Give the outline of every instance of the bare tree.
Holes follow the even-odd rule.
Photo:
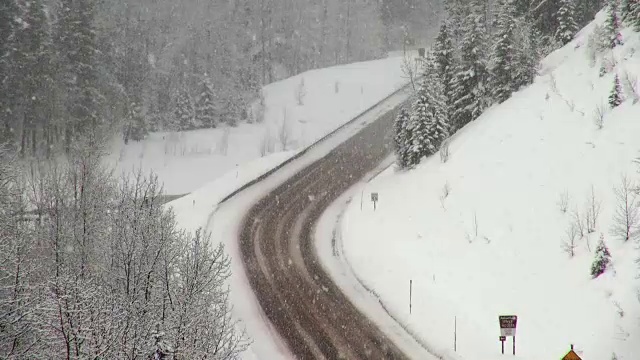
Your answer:
[[[586,222],[584,221],[582,216],[580,212],[576,207],[572,212],[571,214],[573,226],[574,226],[576,230],[578,235],[582,238],[586,235]]]
[[[568,209],[569,201],[569,195],[568,190],[565,189],[559,196],[559,198],[557,204],[559,208],[562,213],[566,213]]]
[[[401,66],[403,75],[405,79],[409,80],[412,86],[414,93],[417,92],[417,87],[416,80],[419,75],[419,70],[418,61],[409,53],[405,53],[403,57]]]
[[[446,183],[443,186],[442,191],[440,197],[440,201],[442,208],[446,210],[444,205],[445,201],[448,197],[450,193],[450,186],[448,182],[444,182]]]
[[[298,105],[300,106],[304,105],[304,101],[306,94],[305,82],[304,77],[301,77],[301,79],[295,90],[295,98]]]
[[[593,115],[593,119],[594,123],[598,129],[602,129],[604,125],[604,119],[606,115],[606,109],[605,105],[601,103],[601,104],[597,105],[594,111]]]
[[[280,125],[280,127],[278,133],[278,138],[280,142],[282,150],[282,151],[286,151],[290,140],[290,131],[287,116],[287,109],[283,107],[283,119]]]
[[[640,210],[638,200],[638,194],[634,191],[637,185],[629,180],[627,176],[623,174],[619,184],[614,189],[617,202],[613,218],[613,222],[611,228],[611,235],[619,238],[625,241],[637,239],[640,234]]]
[[[446,163],[448,160],[450,156],[450,139],[445,139],[442,143],[439,150],[440,158],[442,163]]]
[[[597,222],[600,214],[601,208],[601,202],[596,198],[594,186],[592,184],[587,205],[586,220],[588,233],[592,233],[596,231]]]
[[[562,243],[562,250],[566,252],[570,257],[575,257],[575,251],[577,247],[577,241],[580,237],[579,230],[573,221],[569,226],[565,232],[565,238]]]
[[[639,103],[640,99],[640,84],[638,81],[638,77],[634,73],[630,73],[628,70],[623,73],[622,81],[625,91],[628,97],[633,99],[633,104]]]

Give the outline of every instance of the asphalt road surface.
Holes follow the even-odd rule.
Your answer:
[[[313,244],[313,228],[325,208],[350,187],[372,170],[392,151],[392,124],[400,107],[396,107],[340,145],[325,157],[312,164],[292,177],[254,205],[245,217],[240,235],[240,250],[250,283],[264,312],[298,359],[404,359],[408,358],[364,314],[357,309],[332,281],[322,268]]]

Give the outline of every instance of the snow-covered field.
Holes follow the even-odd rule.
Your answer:
[[[640,103],[634,103],[628,91],[625,103],[610,111],[607,104],[615,73],[640,77],[640,34],[624,30],[625,45],[606,55],[618,62],[611,72],[599,77],[602,54],[593,66],[588,59],[587,38],[595,26],[591,23],[575,40],[543,61],[541,73],[533,85],[517,93],[505,103],[495,106],[455,135],[450,146],[451,158],[443,164],[438,156],[430,157],[414,170],[402,173],[390,168],[352,194],[353,201],[347,204],[337,234],[341,235],[345,254],[357,277],[378,296],[388,310],[427,345],[446,358],[485,360],[504,358],[500,353],[498,315],[518,315],[516,357],[511,356],[511,338],[505,345],[509,358],[533,360],[562,358],[572,343],[583,359],[611,359],[614,352],[619,360],[640,360],[640,300],[638,296],[640,268],[633,261],[640,257],[637,243],[624,241],[611,235],[612,219],[617,202],[614,191],[623,175],[640,183],[640,166],[633,161],[640,156]],[[600,209],[595,231],[578,241],[574,258],[561,249],[576,210],[584,218],[592,190]],[[611,251],[613,267],[595,280],[589,275],[595,247],[601,235]],[[602,130],[593,121],[596,107],[602,103],[607,109]],[[370,192],[380,193],[376,212],[369,201]],[[568,210],[562,213],[559,204],[565,192],[568,196]],[[409,315],[409,284],[412,280],[412,311]],[[457,351],[454,355],[454,320],[457,328]],[[604,22],[602,12],[595,22]],[[361,195],[365,202],[361,211]]]
[[[188,193],[197,189],[229,172],[235,172],[237,168],[264,156],[283,151],[297,151],[311,144],[406,83],[401,70],[402,57],[392,57],[381,60],[357,63],[310,71],[269,85],[264,88],[265,106],[264,122],[259,124],[242,124],[236,128],[199,130],[177,133],[152,133],[143,141],[124,144],[120,138],[114,140],[108,162],[118,173],[141,169],[145,172],[153,171],[164,185],[165,193],[172,195]],[[305,92],[302,105],[298,105],[297,90],[303,78]]]

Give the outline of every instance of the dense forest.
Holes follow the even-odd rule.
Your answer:
[[[620,27],[623,21],[640,32],[640,2],[633,0],[562,0],[558,1],[536,0],[502,0],[494,1],[472,0],[445,0],[447,17],[441,26],[434,45],[423,59],[416,80],[416,95],[411,108],[400,112],[394,128],[397,159],[400,168],[410,168],[420,163],[421,159],[439,151],[443,162],[448,158],[447,137],[478,117],[491,105],[503,102],[522,87],[532,83],[537,73],[540,60],[552,51],[570,42],[579,29],[591,21],[597,12],[605,7],[607,14],[606,26],[596,28],[594,36],[588,45],[592,54],[603,53],[621,43]],[[619,104],[620,82],[616,76],[609,103],[613,107]],[[601,75],[607,70],[601,68]]]
[[[91,131],[97,139],[120,132],[127,140],[139,140],[151,129],[183,130],[204,127],[233,126],[242,121],[260,121],[247,105],[260,98],[260,90],[263,85],[310,69],[382,57],[390,50],[420,43],[433,36],[440,10],[439,0],[321,0],[143,0],[139,1],[4,0],[0,6],[0,136],[23,156],[49,156],[57,151],[69,149],[76,139]]]

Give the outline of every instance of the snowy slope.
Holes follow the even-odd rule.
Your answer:
[[[599,55],[595,64],[590,64],[587,40],[595,25],[591,24],[572,42],[544,60],[540,75],[532,85],[515,94],[503,104],[493,107],[454,136],[451,145],[451,158],[444,165],[436,155],[424,161],[417,169],[403,173],[389,169],[357,191],[345,210],[338,233],[342,236],[344,251],[357,277],[380,298],[384,306],[413,333],[446,358],[488,360],[500,358],[498,315],[518,314],[517,357],[510,356],[511,339],[505,344],[510,358],[533,360],[562,358],[572,343],[583,359],[611,359],[614,352],[619,360],[640,360],[640,302],[638,296],[640,270],[634,261],[640,254],[633,242],[626,243],[610,234],[616,200],[613,189],[625,174],[631,179],[640,181],[639,167],[633,161],[640,156],[640,104],[628,98],[622,105],[606,113],[602,130],[593,123],[594,111],[599,104],[606,104],[615,73],[640,76],[640,34],[624,30],[625,45],[604,56],[617,60],[615,68],[600,78],[599,71],[603,56]],[[592,188],[601,208],[596,231],[578,242],[575,256],[571,258],[561,249],[575,209],[583,213]],[[596,244],[602,234],[612,254],[613,268],[594,281],[589,275]],[[557,205],[564,192],[568,194],[568,211],[564,214]],[[370,192],[378,192],[380,199],[376,212],[368,201]],[[409,315],[409,280],[413,282],[413,309]],[[453,354],[454,320],[457,324],[457,354]],[[595,23],[605,21],[601,12]],[[445,186],[449,188],[448,196],[443,196]],[[361,195],[365,206],[360,208]]]
[[[268,154],[283,151],[282,128],[286,129],[286,151],[299,150],[317,140],[406,83],[401,70],[402,57],[394,57],[381,60],[357,63],[310,71],[266,86],[263,91],[265,98],[265,121],[260,124],[242,124],[236,128],[229,128],[227,133],[222,129],[211,129],[174,133],[152,133],[143,141],[124,145],[120,138],[114,141],[108,162],[119,173],[141,168],[144,172],[153,171],[157,174],[167,194],[182,194],[190,192],[212,181],[228,172],[234,172],[235,168]],[[302,105],[298,105],[296,90],[303,78],[305,94]]]

